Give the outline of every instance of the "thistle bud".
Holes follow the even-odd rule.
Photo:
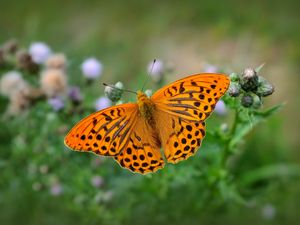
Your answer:
[[[121,82],[117,82],[114,86],[115,88],[108,86],[106,86],[104,91],[106,96],[111,100],[111,101],[116,102],[121,99],[123,92],[123,84]]]
[[[274,92],[274,88],[272,84],[270,84],[267,80],[260,76],[259,75],[258,80],[259,82],[257,90],[255,91],[255,95],[256,94],[261,97],[265,97],[272,94]]]
[[[232,97],[238,97],[240,94],[240,86],[239,84],[235,82],[231,82],[231,83],[228,90],[228,94]]]
[[[246,94],[242,96],[241,101],[242,106],[246,107],[247,108],[251,107],[253,104],[253,97],[251,95],[247,94]]]
[[[238,82],[240,79],[239,75],[236,73],[232,73],[229,75],[231,82]]]
[[[35,62],[33,62],[31,55],[25,50],[19,50],[17,53],[16,58],[17,56],[17,64],[19,68],[26,70],[30,72],[35,73],[38,71],[39,67]]]
[[[252,91],[257,89],[258,85],[258,78],[257,74],[255,70],[251,68],[246,68],[242,73],[241,83],[241,87],[246,91]]]
[[[9,40],[4,44],[3,49],[5,53],[9,54],[13,54],[17,51],[18,45],[17,41],[14,39],[10,39],[12,40]]]
[[[258,109],[262,106],[262,102],[260,97],[254,94],[253,94],[252,98],[253,96],[253,108]]]

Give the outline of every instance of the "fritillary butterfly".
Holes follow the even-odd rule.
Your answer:
[[[224,94],[227,91],[230,81],[225,74],[204,73],[189,76],[174,82],[162,88],[155,93],[150,98],[141,91],[137,91],[137,103],[128,103],[110,107],[92,114],[86,117],[72,128],[65,138],[65,144],[70,148],[77,151],[86,151],[105,156],[112,156],[123,167],[135,172],[143,174],[156,171],[164,167],[166,161],[175,164],[180,161],[188,158],[196,153],[205,135],[205,121],[213,110],[217,102]],[[163,148],[163,154],[159,151]]]

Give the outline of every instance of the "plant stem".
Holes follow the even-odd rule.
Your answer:
[[[238,109],[235,109],[235,114],[233,124],[229,134],[226,141],[225,146],[221,160],[221,164],[222,168],[224,168],[226,167],[226,163],[228,158],[231,154],[230,144],[231,140],[234,135],[236,131],[239,120],[239,113]]]

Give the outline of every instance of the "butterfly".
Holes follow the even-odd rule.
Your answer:
[[[213,110],[218,100],[224,95],[228,88],[230,83],[229,78],[224,74],[205,73],[192,75],[174,82],[160,89],[150,97],[141,91],[137,91],[137,102],[118,105],[107,108],[94,113],[88,116],[75,125],[66,136],[64,142],[70,148],[77,151],[83,151],[92,152],[98,155],[114,157],[121,167],[128,169],[133,172],[144,174],[157,171],[159,169],[163,168],[166,162],[175,164],[194,155],[199,148],[205,135],[205,121]]]

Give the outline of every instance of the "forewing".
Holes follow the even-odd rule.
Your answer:
[[[210,115],[220,97],[222,97],[228,88],[230,81],[226,75],[222,74],[205,73],[203,74],[198,74],[187,77],[177,81],[167,86],[162,88],[152,95],[152,99],[155,103],[159,109],[170,114],[171,115],[192,121],[198,122],[203,121]]]

